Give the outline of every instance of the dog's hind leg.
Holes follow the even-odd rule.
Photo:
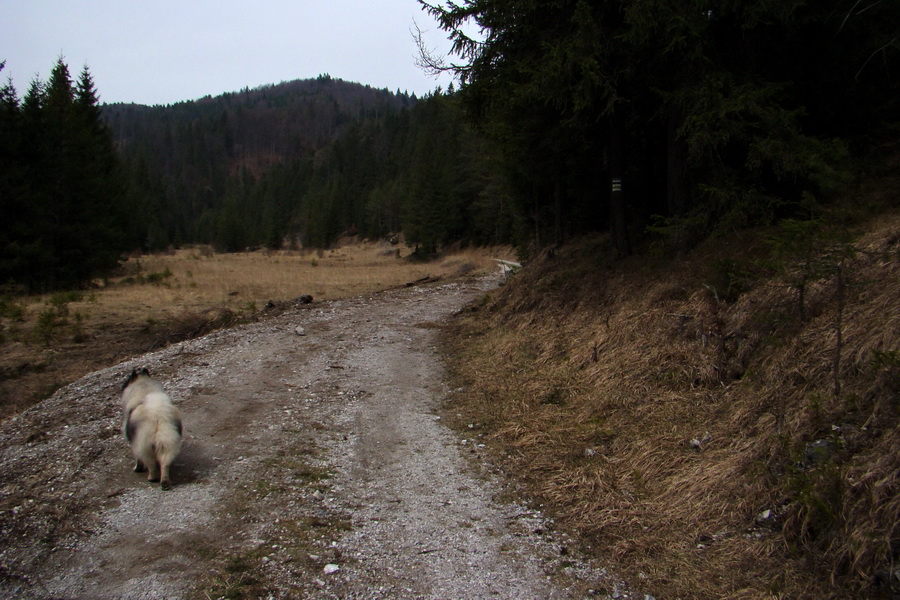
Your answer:
[[[161,473],[161,486],[164,491],[172,488],[170,476],[170,467],[174,461],[175,457],[177,456],[179,444],[176,437],[176,441],[171,445],[161,445],[158,449],[158,453],[157,457]]]
[[[169,473],[170,467],[169,463],[161,463],[161,489],[165,490],[169,490],[172,486]]]
[[[149,461],[148,468],[148,481],[152,482],[156,482],[160,481],[160,472],[159,467],[156,461]]]

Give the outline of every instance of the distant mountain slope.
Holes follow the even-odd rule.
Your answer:
[[[127,160],[140,157],[164,177],[177,177],[185,172],[214,173],[225,167],[232,174],[237,167],[247,166],[256,174],[265,166],[303,157],[332,142],[349,124],[366,118],[382,116],[413,105],[416,101],[415,96],[381,90],[324,75],[316,79],[298,80],[163,106],[148,106],[132,104],[112,104],[103,107],[104,114],[113,132],[115,142]]]
[[[324,75],[314,79],[293,81],[163,106],[124,104],[104,105],[103,112],[120,155],[131,218],[129,238],[147,251],[185,243],[216,243],[219,247],[233,249],[263,243],[276,244],[288,233],[287,222],[296,222],[296,211],[309,186],[310,170],[346,132],[364,123],[378,123],[418,103],[417,97],[344,81]],[[280,167],[289,167],[290,177],[274,189],[262,190],[255,185]],[[297,224],[290,230],[299,235]]]

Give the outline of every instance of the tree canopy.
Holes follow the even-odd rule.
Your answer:
[[[645,225],[657,214],[688,238],[705,235],[718,226],[743,225],[768,219],[805,198],[825,199],[846,181],[844,161],[851,149],[872,143],[872,137],[897,129],[900,12],[891,2],[866,2],[786,0],[747,3],[728,0],[553,0],[466,0],[438,5],[419,0],[454,40],[453,53],[463,60],[455,65],[426,55],[422,63],[455,72],[461,81],[461,94],[470,116],[502,147],[519,204],[554,240],[586,226],[611,228],[621,254],[630,251],[625,228]],[[613,179],[623,181],[620,194],[609,185]],[[480,28],[480,38],[465,33]]]

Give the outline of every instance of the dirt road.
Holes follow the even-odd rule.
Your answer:
[[[437,412],[448,392],[435,343],[439,323],[497,283],[495,278],[416,287],[353,299],[293,308],[278,317],[189,341],[87,376],[0,427],[0,598],[510,598],[626,597],[600,570],[583,563],[537,511],[504,500],[503,483],[482,469],[477,469],[479,438],[462,439],[443,425]],[[182,454],[173,469],[174,489],[166,493],[130,471],[130,454],[119,433],[118,393],[125,375],[135,366],[146,366],[166,387],[184,413],[186,436]]]

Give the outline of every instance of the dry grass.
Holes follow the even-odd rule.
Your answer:
[[[214,307],[224,307],[236,312],[262,308],[269,302],[281,302],[295,299],[302,295],[311,295],[318,301],[349,297],[402,285],[425,277],[444,278],[495,268],[490,249],[475,250],[449,254],[434,262],[425,263],[408,260],[409,249],[383,243],[352,243],[325,251],[260,251],[249,253],[215,254],[205,248],[186,248],[173,253],[132,258],[123,267],[126,275],[112,280],[113,285],[138,277],[157,280],[157,284],[136,286],[115,285],[103,295],[102,301],[114,310],[132,311],[136,305],[171,315],[173,310],[201,311]],[[497,249],[505,255],[509,250]]]
[[[459,319],[449,345],[457,358],[453,371],[467,385],[448,411],[462,423],[482,422],[496,450],[538,501],[547,505],[590,546],[659,598],[875,598],[890,591],[875,584],[877,571],[895,569],[900,551],[900,404],[900,282],[898,278],[899,215],[881,216],[857,242],[841,325],[840,394],[834,395],[833,370],[838,328],[834,280],[825,278],[810,287],[806,321],[794,314],[795,290],[760,271],[744,292],[727,301],[715,293],[724,250],[720,242],[685,259],[656,264],[646,259],[616,265],[602,239],[584,240],[534,262],[491,299]],[[733,248],[732,259],[751,272],[759,245],[749,235]],[[827,448],[817,461],[807,456],[816,439]]]
[[[70,293],[4,299],[0,316],[0,418],[14,414],[49,395],[57,388],[89,372],[161,346],[246,320],[274,314],[303,295],[311,295],[315,303],[379,291],[424,279],[446,279],[496,270],[493,258],[508,258],[511,251],[505,248],[459,250],[430,263],[409,260],[409,248],[347,239],[343,245],[324,251],[216,254],[206,247],[187,248],[167,254],[132,257],[122,267],[119,274],[89,290]]]

